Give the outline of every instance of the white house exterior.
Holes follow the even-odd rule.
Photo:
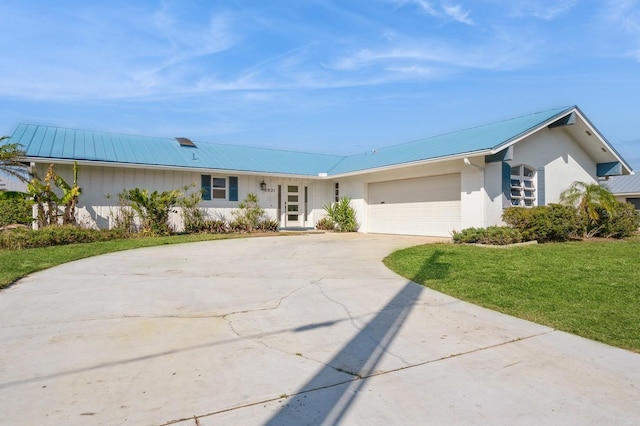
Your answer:
[[[112,227],[118,192],[135,187],[161,191],[180,188],[192,184],[205,195],[201,205],[212,216],[231,218],[231,213],[248,193],[256,193],[268,216],[277,219],[282,227],[312,228],[323,215],[323,206],[343,196],[351,197],[360,225],[359,232],[439,236],[450,236],[453,230],[500,224],[503,209],[511,205],[533,206],[557,202],[560,193],[574,181],[597,182],[601,177],[630,174],[631,168],[575,105],[551,110],[351,156],[322,155],[196,142],[191,145],[182,138],[151,138],[20,124],[8,142],[23,144],[27,159],[42,177],[50,163],[55,163],[57,173],[71,180],[73,163],[79,164],[79,185],[84,189],[78,206],[80,223],[103,228]],[[173,220],[177,229],[181,227],[180,214],[175,214]]]

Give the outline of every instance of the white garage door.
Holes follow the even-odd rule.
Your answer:
[[[452,174],[422,178],[383,182],[368,184],[368,232],[375,233],[438,236],[451,236],[451,231],[455,229],[459,230],[461,222],[461,179],[459,174]]]

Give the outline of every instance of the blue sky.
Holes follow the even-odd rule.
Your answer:
[[[556,107],[577,104],[634,169],[640,170],[640,0],[273,0],[143,1],[3,0],[0,4],[2,65],[0,69],[0,134],[11,134],[18,122],[166,137],[184,136],[196,140],[335,154],[351,154]]]

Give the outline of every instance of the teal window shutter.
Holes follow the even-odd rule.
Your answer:
[[[511,166],[506,162],[502,162],[502,180],[503,204],[503,208],[507,208],[511,206]]]
[[[207,175],[201,175],[201,183],[202,199],[205,200],[211,200],[212,195],[211,188],[211,176]]]
[[[229,201],[238,201],[238,177],[229,176]]]
[[[544,206],[546,202],[545,197],[545,171],[544,167],[537,169],[537,206]]]

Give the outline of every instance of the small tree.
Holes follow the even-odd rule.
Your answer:
[[[10,137],[3,135],[0,139],[0,171],[17,178],[23,182],[28,182],[27,165],[19,160],[25,156],[25,151],[21,150],[21,145],[16,143],[6,144],[2,143]]]
[[[137,213],[140,220],[141,230],[144,233],[154,235],[167,235],[172,234],[173,230],[169,222],[169,215],[177,204],[182,192],[175,190],[159,192],[157,191],[150,192],[146,189],[133,188],[135,189],[125,190],[118,196],[130,203],[131,208]]]
[[[335,230],[342,232],[356,232],[360,224],[358,224],[355,210],[351,205],[351,200],[347,197],[343,197],[336,203],[330,203],[325,205],[324,208],[328,220],[324,220],[321,225],[324,226],[332,224]]]
[[[252,232],[258,228],[264,217],[264,210],[258,205],[258,199],[257,194],[249,193],[243,201],[239,204],[238,209],[231,212],[234,218],[231,224],[231,228],[238,230]]]
[[[56,174],[54,176],[55,185],[63,191],[63,195],[59,199],[59,204],[64,206],[64,210],[62,216],[63,221],[62,222],[63,225],[71,224],[75,224],[76,222],[75,212],[77,203],[82,191],[81,190],[77,183],[78,177],[78,167],[77,162],[74,162],[73,171],[73,185],[69,185],[66,181]]]
[[[36,220],[39,228],[58,224],[60,215],[62,218],[62,225],[76,224],[75,212],[78,200],[81,193],[81,188],[77,185],[78,175],[78,168],[77,163],[74,163],[73,174],[74,184],[70,185],[54,171],[54,164],[50,164],[44,180],[42,180],[34,173],[31,179],[27,185],[27,192],[31,197],[37,209],[37,216]],[[62,190],[62,196],[58,196],[54,190],[54,186]],[[59,207],[63,207],[63,212],[59,213]]]
[[[202,192],[198,191],[189,193],[189,189],[196,186],[192,184],[183,188],[185,192],[183,196],[178,201],[178,203],[182,209],[182,215],[184,227],[184,231],[188,233],[200,232],[206,229],[207,221],[206,212],[198,206],[202,199]]]
[[[616,205],[617,201],[609,189],[596,183],[574,182],[569,188],[561,193],[560,200],[562,204],[574,206],[578,209],[579,214],[586,223],[586,229],[585,236],[592,236],[598,233],[601,226],[602,213],[603,211],[610,215],[614,215]]]
[[[27,193],[31,196],[33,201],[36,206],[36,222],[39,229],[47,226],[57,224],[58,215],[57,210],[59,199],[53,190],[51,182],[55,180],[54,164],[51,164],[48,169],[44,180],[42,180],[34,173],[32,178],[27,185]]]

